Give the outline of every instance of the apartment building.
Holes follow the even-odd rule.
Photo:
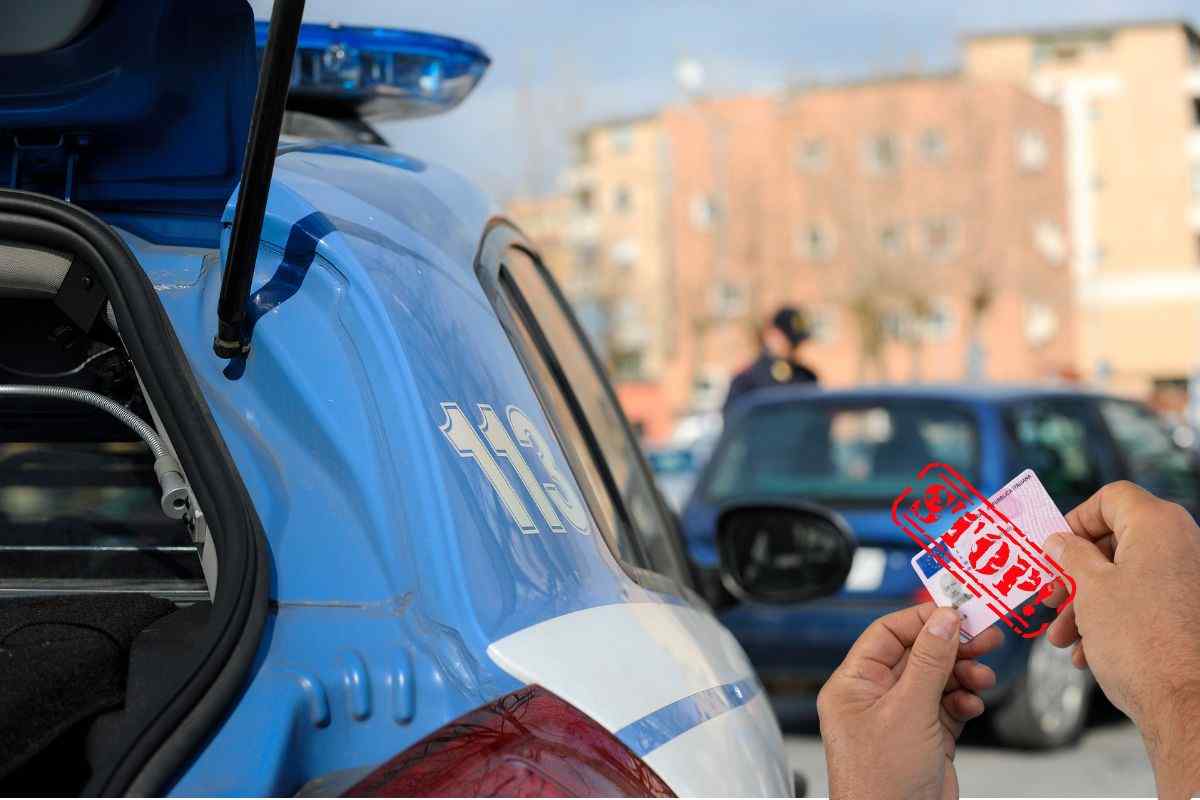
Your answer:
[[[882,381],[1038,380],[1062,374],[1074,363],[1074,332],[1061,121],[1057,108],[1011,83],[951,75],[903,76],[796,90],[781,102],[776,179],[784,191],[778,202],[777,229],[784,247],[769,262],[762,283],[773,288],[770,302],[791,301],[810,309],[818,325],[808,354],[824,381],[831,384]]]
[[[1063,114],[1072,253],[1071,264],[1078,304],[1078,368],[1083,375],[1105,381],[1116,389],[1139,393],[1185,383],[1200,368],[1200,36],[1181,21],[1153,21],[1118,25],[980,34],[965,38],[964,76],[971,79],[1007,81],[1057,105]]]

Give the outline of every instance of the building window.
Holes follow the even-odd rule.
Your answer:
[[[610,258],[613,263],[624,270],[631,270],[637,261],[639,253],[638,245],[636,241],[629,239],[625,239],[616,243],[612,248],[610,252]]]
[[[728,281],[720,281],[713,287],[712,308],[715,318],[724,320],[734,319],[745,314],[747,310],[747,295],[743,287],[736,283]]]
[[[1103,30],[1098,30],[1060,35],[1049,35],[1037,37],[1034,42],[1033,55],[1034,66],[1038,66],[1053,61],[1063,63],[1073,62],[1085,54],[1101,52],[1109,48],[1111,41],[1111,33]]]
[[[622,214],[626,214],[632,211],[633,205],[633,199],[632,190],[627,185],[620,185],[615,189],[613,197],[613,208],[616,213]]]
[[[1047,146],[1044,138],[1040,132],[1033,130],[1024,130],[1019,133],[1017,141],[1017,160],[1021,169],[1028,171],[1039,171],[1045,166],[1048,156]]]
[[[832,343],[836,341],[838,316],[836,308],[815,308],[810,311],[810,328],[813,341],[824,343]]]
[[[937,298],[932,303],[924,320],[923,331],[926,338],[932,341],[944,341],[950,338],[955,332],[956,320],[952,303],[947,298]]]
[[[899,162],[899,145],[897,139],[889,134],[882,134],[870,137],[866,143],[866,161],[868,169],[876,173],[886,173],[894,171],[897,167]]]
[[[951,337],[955,330],[956,320],[952,304],[947,298],[932,298],[924,308],[893,308],[884,312],[881,322],[883,328],[889,338],[905,342],[928,341],[943,341]]]
[[[884,226],[880,231],[879,238],[879,243],[881,251],[888,256],[898,256],[902,254],[904,249],[903,234],[901,226],[893,224]]]
[[[640,380],[644,374],[644,350],[638,349],[636,350],[619,350],[613,353],[612,362],[614,377],[619,380]]]
[[[572,140],[572,150],[571,155],[573,163],[580,165],[584,165],[588,163],[590,159],[590,137],[586,134],[581,134],[576,136]]]
[[[1065,260],[1067,247],[1065,237],[1060,226],[1055,221],[1043,220],[1035,224],[1033,232],[1033,239],[1036,250],[1050,263],[1056,265],[1062,264]]]
[[[1049,343],[1057,333],[1059,328],[1058,316],[1052,307],[1044,303],[1035,301],[1026,302],[1024,313],[1024,334],[1029,344],[1035,347],[1042,347]]]
[[[600,254],[598,246],[594,243],[585,243],[577,246],[575,250],[575,260],[577,268],[582,269],[593,269],[599,266]]]
[[[689,213],[693,226],[700,230],[708,230],[718,214],[718,208],[716,198],[707,194],[693,197],[689,205]]]
[[[821,171],[827,166],[827,153],[825,140],[820,139],[807,139],[802,141],[797,145],[796,158],[796,165],[799,170],[807,172],[816,172]]]
[[[631,127],[627,125],[622,125],[611,130],[609,134],[610,145],[614,153],[621,154],[629,153],[632,148],[633,133]]]
[[[947,149],[944,134],[938,129],[927,129],[921,136],[919,142],[920,151],[925,160],[930,163],[940,163],[945,160]]]
[[[959,228],[956,221],[946,218],[933,218],[925,221],[923,228],[925,250],[932,260],[942,261],[951,257],[957,250]]]
[[[796,250],[804,258],[812,262],[820,262],[828,260],[832,255],[834,247],[832,232],[820,224],[812,224],[805,227],[798,233],[796,243]]]
[[[895,340],[908,340],[914,338],[915,330],[911,314],[901,309],[888,309],[882,314],[881,325],[888,338]]]

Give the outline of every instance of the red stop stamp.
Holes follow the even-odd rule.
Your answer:
[[[913,568],[937,605],[954,607],[960,612],[962,639],[969,640],[1000,619],[1017,634],[1030,639],[1043,633],[1050,623],[1037,620],[1037,605],[1047,599],[1059,582],[1067,588],[1067,599],[1057,608],[1058,614],[1075,599],[1076,582],[1043,548],[1044,540],[1052,533],[1070,531],[1065,519],[1032,470],[1025,470],[989,498],[985,496],[954,468],[944,463],[931,463],[918,472],[914,485],[907,486],[892,503],[892,519],[923,550],[912,559]]]

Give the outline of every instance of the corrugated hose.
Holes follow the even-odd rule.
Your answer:
[[[91,391],[65,386],[21,385],[0,385],[0,395],[34,397],[71,401],[89,405],[107,413],[134,431],[148,446],[155,459],[154,469],[162,490],[160,505],[164,514],[173,519],[181,519],[187,514],[189,490],[181,468],[153,427],[128,409],[108,397]]]

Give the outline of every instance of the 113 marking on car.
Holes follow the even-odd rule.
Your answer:
[[[554,533],[565,533],[566,529],[559,515],[566,518],[576,530],[584,534],[590,533],[589,521],[581,500],[560,469],[546,439],[522,410],[510,404],[505,411],[513,432],[511,436],[497,412],[489,404],[477,403],[483,421],[478,426],[481,438],[456,402],[443,402],[444,420],[438,428],[460,457],[474,460],[496,492],[508,512],[523,533],[534,534],[540,532],[536,522],[515,488],[504,473],[496,457],[503,459],[511,465],[549,528]],[[550,480],[540,483],[513,438],[521,447],[531,449]]]

